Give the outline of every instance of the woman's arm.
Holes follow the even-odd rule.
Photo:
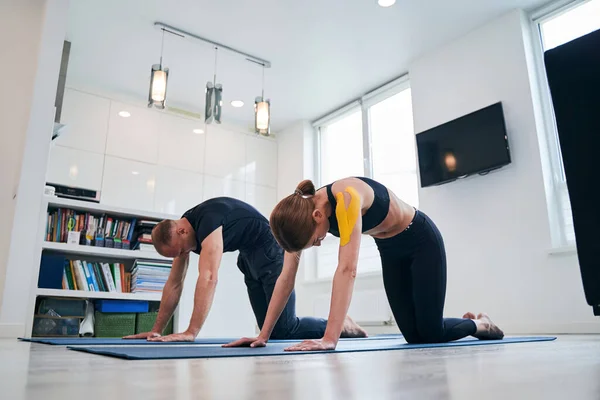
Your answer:
[[[285,350],[293,351],[302,350],[328,350],[335,349],[339,340],[350,303],[356,274],[362,231],[362,223],[361,212],[363,201],[359,193],[353,187],[348,187],[345,191],[336,194],[337,201],[336,214],[340,231],[340,245],[338,265],[334,276],[329,316],[325,333],[323,339],[319,341],[310,340],[291,347]]]
[[[293,291],[301,253],[291,253],[285,252],[284,259],[283,269],[276,282],[272,297],[270,301],[264,323],[259,336],[255,338],[243,338],[222,347],[236,347],[240,346],[261,347],[265,346],[270,337],[272,331],[288,301],[291,293]]]

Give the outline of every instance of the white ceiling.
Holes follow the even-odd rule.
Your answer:
[[[410,62],[422,54],[456,38],[514,8],[532,9],[543,4],[547,0],[400,0],[390,8],[380,8],[375,0],[253,0],[220,0],[216,1],[196,0],[79,0],[71,2],[71,6],[67,39],[72,42],[67,85],[104,93],[119,93],[143,104],[148,96],[149,73],[152,63],[159,63],[161,32],[152,26],[155,21],[161,21],[271,61],[272,68],[266,70],[265,96],[271,99],[273,131],[277,131],[300,119],[313,120],[355,99],[366,92],[405,73]],[[165,36],[164,65],[169,67],[168,105],[200,113],[204,106],[204,86],[212,78],[214,67],[214,50],[208,45]],[[223,84],[224,109],[223,120],[248,126],[253,123],[253,100],[261,91],[261,69],[238,56],[220,50],[217,74],[217,81]],[[240,109],[231,108],[229,101],[240,98],[247,104]]]

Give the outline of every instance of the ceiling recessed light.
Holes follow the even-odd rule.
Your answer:
[[[132,171],[132,174],[135,175],[139,175],[139,172],[137,171]]]
[[[395,4],[396,0],[378,0],[378,4],[382,7],[389,7]]]
[[[204,130],[200,129],[196,128],[198,129],[193,129],[193,133],[198,134],[203,134],[204,132]]]
[[[124,118],[130,117],[132,115],[127,111],[121,111],[117,114],[120,116]]]
[[[231,100],[231,105],[234,107],[238,108],[243,106],[244,104],[244,102],[240,100],[233,100],[232,102]]]

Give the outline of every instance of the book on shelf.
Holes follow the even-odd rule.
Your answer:
[[[137,259],[134,263],[131,275],[131,289],[132,293],[157,292],[162,292],[171,270],[171,263],[167,262],[153,261]]]
[[[45,240],[49,242],[58,242],[67,243],[70,232],[79,232],[79,245],[91,245],[104,247],[108,243],[113,247],[129,249],[136,233],[137,222],[137,218],[118,218],[105,214],[98,215],[87,212],[81,212],[66,208],[49,209],[47,215]]]
[[[81,260],[66,260],[64,265],[62,285],[65,290],[80,290],[94,292],[106,292],[127,293],[131,293],[131,286],[126,278],[131,274],[125,271],[125,265],[118,263],[107,263],[93,262]]]

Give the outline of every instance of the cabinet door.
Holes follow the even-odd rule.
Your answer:
[[[155,111],[129,105],[113,101],[111,101],[106,154],[126,159],[156,164],[158,160],[158,135],[159,113]],[[125,117],[118,115],[123,111],[129,112],[129,116]]]
[[[277,179],[277,146],[276,142],[270,139],[246,136],[246,165],[245,169],[247,182],[254,183],[260,185],[272,187],[276,187]]]
[[[245,135],[213,126],[208,126],[206,136],[206,165],[205,174],[243,181],[245,181]]]
[[[156,166],[150,164],[138,162],[110,156],[106,156],[103,179],[101,198],[103,204],[146,211],[153,211],[156,180]]]
[[[53,145],[50,151],[46,181],[49,183],[93,190],[100,190],[102,185],[102,175],[104,159],[104,155],[55,145]]]
[[[181,215],[186,211],[202,202],[203,186],[203,175],[196,173],[157,165],[154,210],[158,212],[177,215]]]
[[[246,201],[253,206],[259,211],[268,219],[270,215],[276,204],[276,189],[274,188],[247,183],[246,186]]]
[[[245,184],[244,182],[231,179],[222,178],[205,175],[204,178],[203,200],[207,200],[216,197],[225,196],[235,198],[244,201],[246,197],[245,192]]]
[[[205,145],[206,137],[205,133],[195,133],[194,130],[204,130],[204,123],[199,121],[165,114],[160,114],[159,118],[158,147],[158,164],[164,166],[176,168],[194,172],[202,173],[204,168]]]
[[[100,154],[104,154],[105,150],[107,135],[110,101],[104,98],[67,88],[64,94],[63,105],[61,117],[61,123],[66,124],[64,132],[55,142],[57,145]]]

